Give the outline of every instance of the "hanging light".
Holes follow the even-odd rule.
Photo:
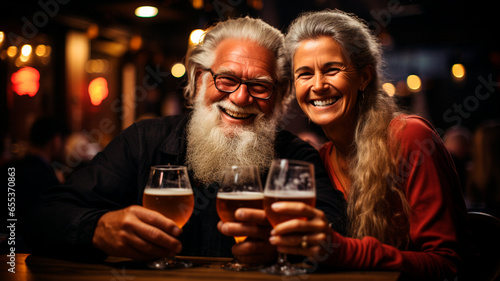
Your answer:
[[[158,13],[158,8],[157,8],[153,6],[141,6],[135,9],[135,15],[138,17],[146,18],[155,17]]]

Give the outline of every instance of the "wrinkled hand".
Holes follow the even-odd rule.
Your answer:
[[[329,223],[325,215],[322,211],[300,202],[276,202],[271,207],[275,212],[300,217],[306,217],[308,220],[294,219],[290,220],[277,225],[271,232],[271,236],[269,240],[272,245],[277,246],[277,250],[283,253],[295,255],[300,255],[317,258],[319,256],[324,256],[325,251],[331,253],[332,247],[332,231],[329,226]]]
[[[262,263],[267,264],[275,261],[277,257],[277,252],[275,247],[269,244],[268,240],[270,236],[270,232],[272,228],[267,220],[264,210],[251,209],[249,208],[240,208],[235,213],[235,217],[240,222],[219,222],[217,227],[222,234],[229,236],[247,236],[247,238],[244,242],[233,245],[232,250],[233,255],[241,262],[246,263]]]
[[[142,260],[149,260],[161,257],[172,256],[180,252],[182,245],[176,238],[181,232],[174,222],[159,213],[140,206],[135,205],[123,209],[106,213],[99,220],[92,241],[93,245],[112,256],[119,256]]]

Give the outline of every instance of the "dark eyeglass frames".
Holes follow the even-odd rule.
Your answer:
[[[270,83],[264,81],[252,80],[242,80],[235,76],[224,74],[215,74],[211,69],[207,69],[212,75],[214,80],[214,84],[217,89],[222,92],[228,93],[232,93],[239,89],[241,84],[245,84],[247,87],[247,91],[249,95],[255,98],[265,100],[269,99],[274,91],[274,85]]]

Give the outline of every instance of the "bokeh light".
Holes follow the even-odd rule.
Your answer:
[[[13,57],[17,55],[17,47],[15,46],[9,46],[7,49],[7,55],[12,58]]]
[[[176,63],[176,64],[172,66],[171,71],[172,75],[177,78],[179,78],[183,76],[184,75],[186,71],[185,66],[181,63]]]
[[[96,24],[90,24],[87,30],[87,35],[89,39],[94,39],[98,37],[99,35],[99,26]]]
[[[419,91],[422,85],[420,77],[416,75],[409,75],[407,78],[407,85],[409,89],[413,91]]]
[[[142,37],[139,35],[134,35],[130,40],[130,48],[132,51],[136,51],[140,49],[142,46]]]
[[[461,64],[454,64],[452,67],[452,75],[457,79],[461,79],[465,77],[465,72],[466,74],[465,67]]]
[[[192,0],[192,5],[194,9],[198,9],[198,10],[203,8],[204,6],[204,0]]]
[[[387,82],[382,85],[382,87],[386,93],[390,96],[394,96],[396,92],[396,90],[395,86],[391,83]]]
[[[47,49],[45,45],[38,45],[35,49],[35,54],[40,57],[41,57],[45,56],[46,52]]]
[[[23,95],[27,95],[31,97],[35,96],[39,89],[39,85],[40,75],[38,70],[34,68],[30,67],[24,67],[11,75],[11,81],[13,85],[13,89],[17,94],[21,96]]]
[[[108,95],[109,90],[108,89],[108,84],[106,79],[102,77],[100,77],[92,80],[89,85],[88,89],[91,102],[94,106],[99,106],[102,102]]]
[[[196,29],[192,31],[190,35],[190,43],[195,45],[200,43],[202,41],[205,34],[205,31],[201,29]]]
[[[107,71],[108,67],[108,61],[103,59],[94,59],[87,61],[87,62],[85,66],[87,72],[90,73],[104,73]]]
[[[26,44],[22,46],[21,51],[22,56],[26,56],[26,57],[30,55],[32,51],[32,49],[31,45],[27,44]]]

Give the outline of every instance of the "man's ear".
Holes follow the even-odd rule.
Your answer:
[[[198,89],[200,88],[202,84],[203,70],[199,68],[195,71],[195,78],[196,84],[195,82],[196,89],[195,87],[195,92],[197,92],[197,88]]]

